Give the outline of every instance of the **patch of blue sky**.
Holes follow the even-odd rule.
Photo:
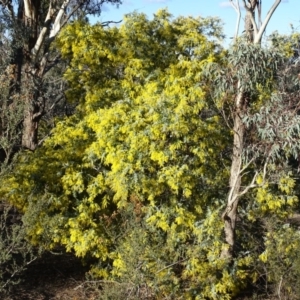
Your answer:
[[[207,16],[219,17],[222,21],[224,25],[224,32],[226,36],[225,44],[229,44],[233,35],[234,35],[237,16],[236,12],[231,5],[229,0],[147,0],[123,0],[123,4],[117,8],[111,5],[105,5],[101,16],[97,19],[91,18],[92,22],[101,21],[99,22],[110,21],[120,21],[125,14],[135,11],[147,14],[150,18],[158,10],[164,8],[168,8],[169,12],[175,17],[180,15],[185,16],[194,16],[209,17]],[[268,35],[276,30],[282,34],[287,34],[291,33],[291,25],[300,30],[300,0],[282,0],[269,23],[265,35]],[[263,19],[271,7],[275,0],[262,0],[262,19]],[[243,17],[245,12],[243,8],[242,1],[240,1],[242,10],[242,16],[240,30],[243,31]]]

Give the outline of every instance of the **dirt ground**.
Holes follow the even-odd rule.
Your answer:
[[[84,284],[87,268],[82,265],[81,261],[71,254],[55,255],[49,253],[44,255],[32,263],[22,275],[22,282],[13,288],[8,295],[0,296],[1,299],[10,300],[88,300],[96,300],[94,293],[88,290]]]

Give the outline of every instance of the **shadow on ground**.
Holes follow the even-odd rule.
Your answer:
[[[22,282],[13,288],[8,295],[0,297],[6,300],[71,300],[96,299],[83,288],[81,284],[85,281],[85,274],[89,268],[83,266],[80,260],[71,254],[53,255],[55,254],[47,253],[28,266],[27,270],[22,275]]]

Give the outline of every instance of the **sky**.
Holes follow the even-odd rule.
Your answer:
[[[175,17],[180,16],[202,16],[200,17],[216,16],[220,18],[224,24],[224,32],[226,36],[225,44],[229,44],[231,40],[230,38],[234,35],[237,16],[229,1],[223,0],[123,0],[123,4],[118,7],[120,8],[106,4],[100,17],[98,20],[102,22],[107,21],[121,21],[124,15],[134,11],[145,13],[151,18],[158,9],[164,8],[168,8],[169,12]],[[300,31],[300,0],[282,0],[274,14],[266,30],[266,36],[276,30],[283,34],[291,33],[291,24]],[[267,13],[275,0],[262,0],[262,20]],[[241,29],[243,26],[243,19],[241,19]],[[245,11],[242,8],[242,16]]]

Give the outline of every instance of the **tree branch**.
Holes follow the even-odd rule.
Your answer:
[[[52,30],[51,30],[49,38],[52,39],[57,35],[61,28],[61,20],[65,11],[66,8],[70,2],[70,0],[65,0],[62,5],[55,19]]]
[[[109,26],[111,24],[118,24],[122,22],[122,20],[118,21],[106,21],[101,23],[101,24],[104,28],[104,26]]]
[[[250,184],[246,187],[245,188],[237,197],[238,198],[239,198],[243,195],[247,193],[251,188],[253,188],[257,187],[257,184],[255,184],[256,179],[258,175],[258,172],[256,172]]]
[[[260,28],[259,32],[255,35],[254,40],[254,44],[259,44],[261,42],[262,36],[273,14],[277,8],[278,6],[281,2],[281,0],[275,0],[274,4],[273,5],[267,14],[267,15]]]
[[[189,258],[185,258],[185,259],[180,260],[170,264],[162,268],[155,273],[156,274],[157,274],[168,268],[169,268],[177,264],[187,261]]]
[[[238,36],[239,28],[240,24],[241,14],[239,3],[239,0],[236,0],[235,4],[233,1],[234,0],[230,0],[230,2],[233,7],[237,13],[238,16],[237,19],[235,33],[234,39],[237,40]]]
[[[35,57],[37,56],[46,37],[46,35],[50,28],[51,24],[51,20],[54,14],[52,6],[52,2],[50,2],[49,8],[47,14],[43,27],[35,44],[35,45],[31,51],[32,55]]]
[[[61,25],[61,28],[64,27],[69,20],[72,16],[72,15],[83,5],[79,4],[78,5],[74,7],[70,13],[68,15]]]

